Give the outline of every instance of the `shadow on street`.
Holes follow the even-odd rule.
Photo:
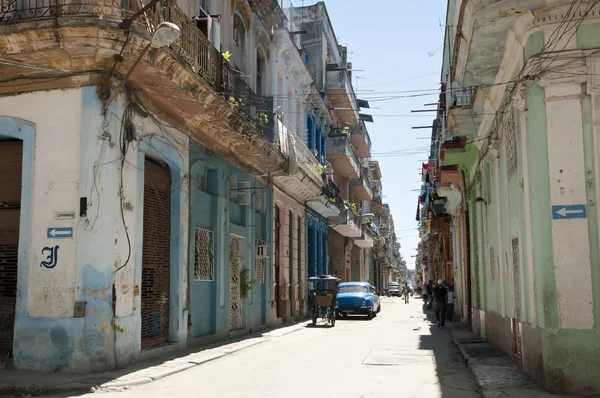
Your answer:
[[[430,335],[421,335],[420,340],[419,348],[423,350],[428,350],[433,352],[435,363],[436,374],[439,381],[442,395],[445,398],[462,398],[479,397],[478,387],[473,377],[457,347],[453,343],[451,334],[449,329],[453,327],[452,322],[446,321],[446,328],[437,328],[434,308],[428,309],[425,301],[422,306],[422,311],[427,322],[429,323]]]

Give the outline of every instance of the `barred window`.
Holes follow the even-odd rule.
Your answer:
[[[214,240],[213,231],[196,228],[195,239],[195,276],[196,280],[213,281],[214,279]]]
[[[266,258],[264,257],[255,256],[255,279],[260,283],[264,283],[265,275],[264,277],[265,264]],[[264,240],[256,239],[255,244],[256,242],[256,247],[266,244]]]
[[[507,113],[503,121],[501,134],[504,138],[506,153],[506,161],[507,171],[508,177],[511,177],[516,171],[518,167],[517,149],[516,134],[516,128],[513,111],[511,110],[507,112]]]

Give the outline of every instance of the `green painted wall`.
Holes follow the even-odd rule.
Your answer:
[[[446,150],[444,164],[447,165],[460,165],[465,171],[467,176],[472,177],[474,168],[478,160],[479,151],[476,145],[471,143],[466,145],[465,149]]]
[[[477,213],[474,206],[475,202],[476,194],[474,189],[471,189],[468,195],[469,219],[470,243],[471,247],[470,254],[471,280],[470,279],[471,286],[472,308],[481,309],[479,287],[479,272],[478,249],[477,233],[476,226],[478,221],[477,218]]]
[[[526,223],[526,218],[528,215],[526,211],[525,190],[529,188],[524,185],[520,185],[524,180],[525,169],[521,146],[522,140],[521,110],[516,112],[517,126],[517,147],[520,148],[518,162],[519,166],[518,179],[519,189],[522,193],[519,197],[518,206],[520,212],[518,221],[520,229],[519,239],[520,253],[520,265],[521,275],[520,273],[521,284],[520,288],[522,304],[521,311],[521,320],[531,324],[532,320],[532,315],[530,309],[530,305],[533,295],[529,288],[530,277],[529,270],[529,259],[527,254],[529,251],[529,246],[526,238],[527,234]]]
[[[527,150],[529,162],[529,173],[532,209],[531,219],[533,254],[535,274],[535,289],[536,311],[538,315],[538,323],[540,327],[553,329],[557,329],[559,325],[558,316],[558,303],[556,297],[556,288],[554,268],[552,233],[552,222],[549,173],[548,144],[546,117],[545,95],[544,91],[536,81],[529,90],[527,98],[528,110],[528,126],[529,144]]]
[[[583,394],[600,394],[599,366],[600,340],[600,332],[596,330],[570,330],[564,329],[555,334],[543,334],[543,344],[545,369],[548,390],[559,392],[566,391]]]
[[[578,47],[581,49],[589,49],[596,48],[600,47],[600,24],[586,24],[579,27],[576,35]]]

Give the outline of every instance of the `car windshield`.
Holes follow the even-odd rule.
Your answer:
[[[366,286],[358,285],[351,285],[347,286],[342,286],[338,288],[338,293],[368,293],[368,289]]]

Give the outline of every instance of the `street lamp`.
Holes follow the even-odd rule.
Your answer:
[[[108,107],[114,100],[121,90],[128,78],[144,56],[149,51],[150,47],[155,48],[161,48],[171,44],[178,40],[181,34],[180,28],[176,24],[169,22],[162,22],[157,27],[155,31],[153,32],[150,43],[144,48],[124,78],[122,82],[113,93],[104,106],[103,113],[105,113]]]

